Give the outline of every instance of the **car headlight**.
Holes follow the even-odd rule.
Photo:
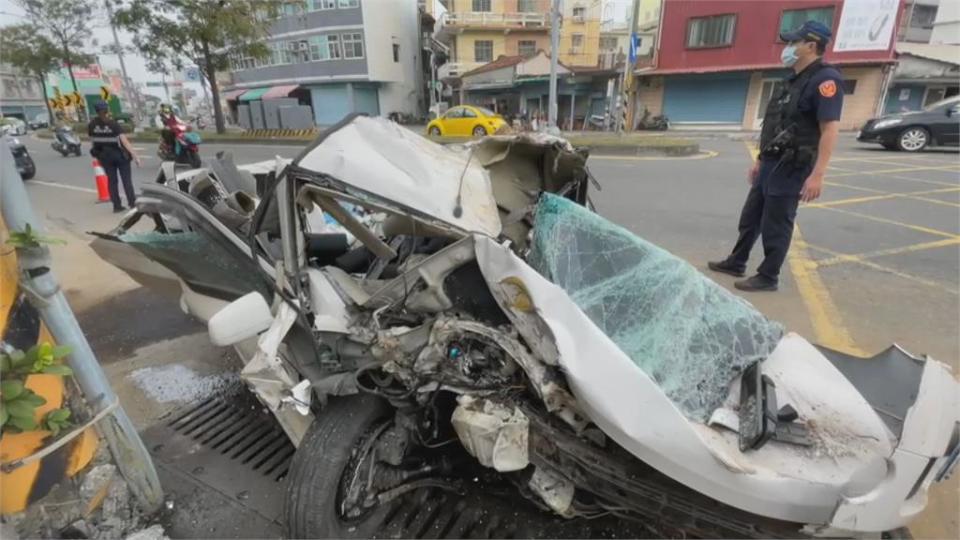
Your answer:
[[[873,129],[882,129],[896,125],[902,123],[904,119],[898,118],[894,118],[892,119],[888,119],[879,121],[873,125]]]

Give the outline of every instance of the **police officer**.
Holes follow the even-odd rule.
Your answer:
[[[752,248],[758,236],[762,237],[764,259],[754,276],[735,282],[735,288],[747,291],[777,291],[780,270],[788,251],[799,201],[811,202],[820,196],[828,163],[837,140],[843,99],[842,77],[838,70],[821,61],[832,33],[829,28],[817,21],[808,21],[795,31],[783,33],[780,37],[787,44],[781,54],[781,61],[793,72],[785,79],[781,92],[770,100],[763,121],[760,144],[760,155],[747,174],[751,187],[742,210],[739,223],[739,237],[731,253],[725,260],[707,263],[711,270],[742,277]]]
[[[88,124],[88,135],[92,143],[91,155],[99,161],[108,179],[108,186],[114,212],[121,212],[125,210],[122,205],[118,187],[118,180],[122,181],[128,204],[132,208],[136,199],[133,187],[130,163],[133,159],[140,168],[141,161],[126,137],[118,123],[110,117],[107,103],[99,100],[94,106],[97,115]]]

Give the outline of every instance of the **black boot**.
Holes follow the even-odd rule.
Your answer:
[[[744,268],[733,263],[726,259],[722,261],[714,261],[708,262],[708,268],[713,271],[728,274],[737,277],[742,277],[745,275]]]
[[[735,282],[734,285],[737,289],[750,292],[761,291],[778,291],[778,281],[762,275],[761,274],[757,274],[749,278]]]

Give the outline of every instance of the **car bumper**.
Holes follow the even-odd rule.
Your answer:
[[[29,155],[19,156],[15,158],[15,162],[18,173],[23,174],[31,174],[35,172],[35,163]]]

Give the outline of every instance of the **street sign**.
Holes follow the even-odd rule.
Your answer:
[[[62,107],[59,99],[57,98],[50,98],[48,101],[51,107],[52,108],[60,110]]]
[[[199,67],[192,66],[184,69],[182,74],[184,79],[191,82],[199,82],[201,77]]]
[[[58,100],[61,98],[61,94],[62,95],[60,90],[59,87],[53,87],[54,97],[54,98]]]
[[[59,101],[61,109],[68,107],[71,105],[71,100],[69,95],[62,95],[59,99]]]
[[[75,91],[69,95],[72,105],[83,108],[83,98],[78,92]]]
[[[105,101],[109,101],[111,96],[110,89],[106,86],[101,86],[100,89],[100,95],[101,99]]]
[[[631,35],[629,55],[629,64],[634,65],[637,59],[642,41],[642,37],[635,33]]]

